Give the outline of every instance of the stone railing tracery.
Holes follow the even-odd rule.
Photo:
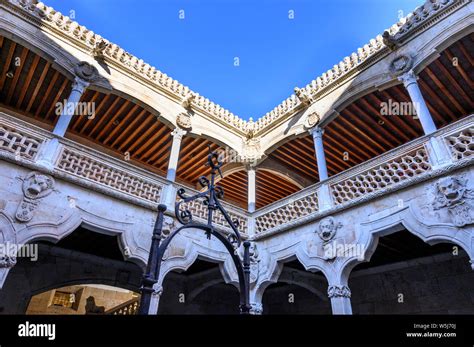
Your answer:
[[[319,208],[318,201],[317,192],[313,192],[303,197],[292,199],[285,205],[272,210],[255,218],[255,232],[257,233],[272,229],[278,226],[309,215],[313,213],[318,212]]]
[[[380,190],[392,185],[411,178],[430,170],[431,168],[426,150],[423,145],[416,149],[371,168],[341,181],[330,184],[333,201],[337,204],[341,204],[351,200]]]
[[[323,183],[329,186],[333,206],[324,213],[330,214],[335,208],[343,208],[349,204],[356,204],[371,198],[375,195],[387,193],[400,186],[409,185],[410,181],[427,174],[434,170],[427,148],[429,143],[434,140],[451,152],[453,162],[471,159],[474,148],[474,115],[470,115],[441,129],[430,135],[423,136],[361,164],[331,177]],[[323,213],[318,207],[320,202],[316,199],[310,211],[304,209],[308,204],[300,204],[304,210],[294,211],[296,201],[304,201],[306,197],[314,194],[315,199],[318,190],[323,186],[318,183],[256,211],[254,216],[255,220],[255,234],[269,234],[288,227],[293,223],[313,214]]]
[[[445,140],[452,156],[452,159],[455,161],[469,158],[474,155],[474,125],[464,130],[445,137]]]
[[[32,134],[28,134],[25,130],[21,132],[17,130],[6,125],[0,124],[0,149],[22,157],[29,160],[34,160],[38,152],[43,139]]]
[[[133,196],[156,203],[160,201],[160,196],[162,189],[162,185],[151,182],[145,178],[136,176],[93,157],[86,153],[64,147],[59,157],[56,165],[57,169],[75,176],[81,177],[86,179]]]

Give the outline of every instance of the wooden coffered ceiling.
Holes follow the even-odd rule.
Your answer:
[[[384,90],[372,92],[360,98],[343,109],[338,116],[325,127],[324,140],[325,152],[329,176],[334,175],[401,145],[423,135],[423,131],[419,121],[410,116],[383,116],[380,111],[382,102],[409,102],[410,98],[403,85],[397,85]],[[464,117],[474,112],[473,82],[474,78],[474,33],[461,39],[443,51],[440,56],[419,73],[419,84],[430,111],[438,128]],[[315,183],[318,179],[312,135],[306,136],[291,140],[270,153],[269,157],[281,163],[300,175]]]

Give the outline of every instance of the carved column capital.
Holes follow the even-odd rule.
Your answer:
[[[309,129],[309,133],[316,139],[317,138],[322,138],[322,137],[324,133],[324,129],[318,126]]]
[[[340,297],[349,298],[351,297],[351,292],[348,286],[344,285],[329,285],[327,293],[329,298],[336,298]]]
[[[187,131],[178,127],[171,132],[172,137],[173,135],[173,139],[175,139],[181,141],[183,137],[183,136],[187,134]]]
[[[405,88],[412,84],[417,84],[417,77],[413,70],[410,70],[405,73],[399,76],[398,79],[400,81],[404,84]]]
[[[72,84],[72,90],[77,92],[81,94],[83,94],[85,90],[90,84],[88,81],[86,81],[79,77],[76,77]]]

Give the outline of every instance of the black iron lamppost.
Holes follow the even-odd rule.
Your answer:
[[[203,188],[208,188],[203,192],[190,196],[186,196],[183,188],[179,189],[177,193],[181,200],[175,204],[175,216],[182,226],[173,232],[161,243],[164,212],[166,211],[166,205],[160,204],[158,207],[158,216],[154,228],[147,267],[142,280],[141,295],[139,314],[145,315],[148,314],[152,295],[154,291],[153,286],[158,282],[162,260],[165,251],[172,240],[178,233],[185,229],[199,229],[204,231],[209,239],[213,235],[223,244],[229,253],[233,261],[237,271],[239,283],[240,297],[240,314],[249,314],[250,310],[249,298],[250,274],[250,256],[249,252],[250,242],[247,241],[243,242],[244,249],[243,262],[235,251],[242,243],[240,234],[238,230],[239,224],[238,220],[232,220],[222,206],[219,200],[223,198],[224,194],[222,187],[215,185],[215,177],[217,173],[222,177],[221,167],[222,163],[219,159],[219,155],[215,152],[209,152],[207,165],[211,167],[211,177],[210,181],[204,176],[200,177],[198,181]],[[199,199],[208,208],[207,224],[192,221],[192,212],[186,209],[182,210],[180,205]],[[228,236],[214,228],[212,219],[217,210],[221,212],[234,233]],[[234,249],[234,243],[238,245]]]

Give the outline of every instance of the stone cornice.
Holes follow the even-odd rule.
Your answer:
[[[156,88],[178,103],[191,93],[195,96],[189,106],[206,117],[231,129],[240,135],[245,135],[251,130],[255,136],[259,136],[308,106],[293,94],[272,110],[257,120],[250,128],[248,122],[206,98],[192,91],[187,87],[148,64],[90,30],[42,3],[35,0],[0,0],[0,4],[9,9],[24,19],[35,25],[62,37],[65,41],[74,43],[78,47],[94,56],[98,56],[115,67],[139,79],[152,87]],[[339,86],[352,76],[359,73],[385,55],[391,53],[381,34],[321,75],[299,91],[313,102]],[[434,24],[456,9],[468,3],[468,0],[427,0],[424,4],[387,30],[391,42],[402,43],[408,40]]]

